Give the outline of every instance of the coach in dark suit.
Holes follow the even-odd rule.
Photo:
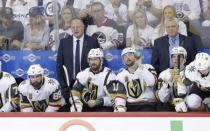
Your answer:
[[[179,34],[178,31],[179,28],[177,19],[175,18],[169,18],[165,20],[165,27],[167,34],[168,35],[159,38],[154,41],[154,46],[152,56],[151,63],[155,68],[158,74],[159,74],[164,70],[170,67],[171,67],[170,55],[169,55],[171,50],[173,47],[182,46],[186,49],[187,53],[187,59],[185,64],[189,64],[192,60],[193,61],[195,56],[197,52],[196,46],[194,41],[189,37]]]
[[[82,70],[88,67],[87,59],[87,55],[90,49],[95,48],[99,48],[99,46],[96,40],[84,34],[84,24],[81,19],[76,18],[72,20],[71,24],[71,28],[73,35],[63,39],[61,39],[58,51],[57,58],[57,77],[59,82],[61,86],[61,93],[67,103],[69,103],[69,94],[70,90],[67,86],[66,80],[63,68],[62,66],[65,65],[68,71],[69,80],[70,84],[70,88],[71,88],[75,80],[77,73]]]

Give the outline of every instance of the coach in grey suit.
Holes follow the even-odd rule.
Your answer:
[[[57,77],[59,82],[61,86],[61,93],[67,103],[69,103],[69,96],[70,88],[67,87],[66,79],[65,76],[64,71],[62,66],[65,65],[68,71],[70,86],[71,88],[75,80],[77,73],[82,70],[88,67],[87,59],[87,55],[90,49],[95,48],[99,48],[99,46],[96,40],[91,37],[84,34],[84,24],[81,19],[76,18],[72,20],[71,24],[71,28],[73,35],[63,39],[61,39],[60,44],[58,49],[57,60]],[[79,47],[77,46],[79,43]],[[78,64],[78,60],[79,58],[79,62]],[[79,71],[78,69],[79,67]]]
[[[195,43],[190,37],[179,34],[178,31],[179,28],[177,19],[173,17],[165,20],[165,27],[167,34],[168,35],[159,38],[154,41],[154,46],[152,56],[151,63],[155,68],[156,72],[159,74],[164,70],[170,67],[171,67],[170,56],[170,52],[173,47],[182,46],[186,49],[187,53],[187,59],[185,64],[189,64],[190,62],[194,60],[195,54],[196,56],[197,51]]]

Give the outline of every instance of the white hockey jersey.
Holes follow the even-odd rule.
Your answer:
[[[194,61],[192,62],[188,65],[186,67],[185,73],[185,77],[191,81],[192,82],[196,82],[198,87],[202,89],[200,90],[209,91],[210,91],[210,73],[206,76],[202,76],[202,75],[198,70],[197,71],[195,67],[195,63]]]
[[[97,39],[99,44],[102,49],[104,49],[117,48],[121,46],[123,42],[123,34],[121,33],[119,33],[118,29],[119,27],[113,20],[107,19],[105,23],[104,24],[100,26],[94,25],[88,25],[86,32],[87,35],[91,36],[96,39]]]
[[[83,71],[78,73],[76,78],[77,80],[74,85],[72,90],[74,99],[83,99],[83,102],[87,102],[89,100],[95,100],[101,98],[103,98],[104,102],[104,105],[102,106],[112,106],[113,104],[113,102],[111,100],[111,94],[107,91],[109,90],[107,86],[110,82],[115,81],[116,77],[114,73],[108,68],[107,67],[103,67],[103,70],[100,72],[96,74],[93,73],[90,69],[91,68],[87,68]],[[86,91],[88,91],[90,94],[89,99],[83,97],[85,96],[81,96],[81,94],[85,92]],[[78,93],[80,94],[79,96]]]
[[[35,90],[33,86],[30,84],[30,80],[28,79],[20,83],[18,89],[21,97],[20,106],[21,109],[28,108],[32,108],[34,112],[44,112],[46,111],[48,107],[54,107],[58,109],[61,105],[61,96],[60,87],[58,81],[52,78],[44,77],[44,82],[42,86],[39,90]]]
[[[16,82],[14,78],[11,74],[2,71],[0,74],[0,109],[5,112],[9,112],[12,111],[18,102],[17,103],[18,97],[18,93],[17,86]]]
[[[158,86],[159,92],[158,96],[161,102],[172,102],[174,98],[182,98],[186,96],[189,92],[189,86],[184,85],[182,81],[184,77],[184,71],[183,69],[180,73],[179,71],[180,79],[181,80],[176,79],[174,76],[175,74],[173,73],[178,73],[174,70],[176,69],[168,68],[160,73],[158,80],[159,82]]]
[[[117,80],[121,82],[126,90],[127,94],[127,102],[131,103],[142,102],[152,102],[156,101],[154,90],[154,88],[156,81],[156,73],[154,67],[148,64],[144,64],[142,68],[139,67],[134,73],[130,73],[127,69],[122,69],[122,70],[117,76]]]

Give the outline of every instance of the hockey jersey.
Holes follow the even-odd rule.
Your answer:
[[[198,70],[197,71],[195,67],[195,63],[194,61],[192,62],[188,65],[186,67],[185,73],[185,77],[191,81],[191,82],[195,82],[200,89],[201,87],[201,90],[208,91],[210,91],[210,73],[206,76],[202,76],[202,75]]]
[[[114,48],[118,48],[118,47],[122,46],[123,40],[123,33],[120,33],[118,28],[120,27],[112,20],[108,19],[107,19],[105,23],[104,24],[100,26],[94,25],[88,25],[86,32],[87,35],[91,36],[97,40],[98,40],[98,42],[101,48],[106,49]]]
[[[0,109],[5,112],[9,112],[16,108],[18,103],[19,98],[18,95],[18,91],[16,82],[14,78],[11,74],[2,71],[0,74]]]
[[[168,68],[160,73],[158,80],[159,84],[158,85],[159,90],[159,94],[158,96],[161,102],[172,102],[174,98],[183,98],[189,93],[189,89],[190,87],[185,85],[183,82],[184,77],[184,70],[177,72],[177,70],[172,68]],[[166,96],[161,98],[160,98],[161,96]],[[163,91],[164,90],[166,91]]]
[[[139,67],[134,73],[130,73],[127,69],[122,69],[120,73],[117,76],[117,81],[121,82],[122,83],[124,87],[118,87],[121,88],[125,88],[126,90],[127,98],[127,102],[131,103],[142,102],[152,102],[156,101],[154,90],[154,88],[156,81],[156,74],[155,70],[152,66],[148,64],[144,64],[142,68]]]
[[[88,100],[95,100],[101,98],[103,98],[104,104],[103,106],[113,106],[112,97],[113,96],[109,93],[112,92],[113,88],[112,83],[110,86],[106,86],[115,81],[116,77],[114,73],[108,68],[107,67],[103,67],[102,71],[96,74],[93,73],[90,69],[91,68],[87,68],[83,71],[78,73],[77,77],[75,78],[77,79],[73,87],[72,93],[75,100],[78,99],[82,99],[84,103],[87,103]],[[86,94],[87,91],[89,93],[88,97],[84,94]]]
[[[56,80],[52,78],[44,77],[43,80],[44,81],[41,88],[39,90],[35,90],[33,86],[30,84],[30,80],[28,79],[20,83],[19,87],[18,87],[21,98],[20,103],[20,107],[21,109],[28,108],[32,108],[34,112],[45,112],[48,107],[58,107],[58,109],[61,105],[61,96],[60,87],[57,80]]]

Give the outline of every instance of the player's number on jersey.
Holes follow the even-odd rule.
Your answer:
[[[61,97],[61,92],[59,90],[57,93],[56,91],[53,95],[53,99],[55,100],[59,100]]]

